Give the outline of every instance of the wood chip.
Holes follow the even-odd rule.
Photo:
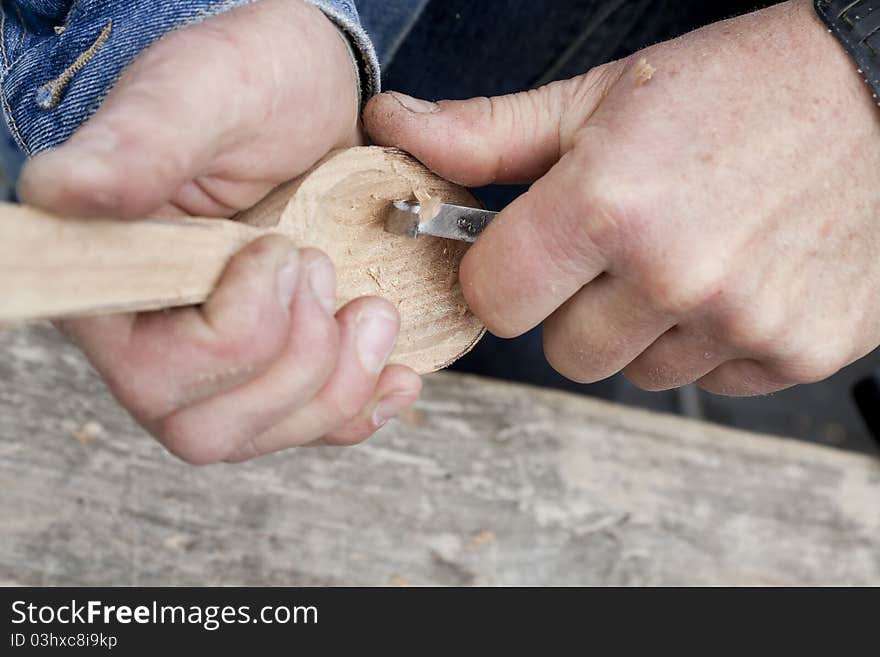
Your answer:
[[[465,546],[468,549],[476,549],[482,546],[496,542],[496,534],[490,530],[481,530],[475,534]]]
[[[428,191],[423,188],[415,188],[414,193],[420,205],[419,215],[420,221],[427,221],[436,217],[439,213],[442,202],[439,196],[432,196]]]
[[[382,274],[381,267],[370,267],[367,271],[368,275],[373,279],[377,286],[381,290],[385,290],[386,287],[382,279]]]
[[[410,407],[399,414],[398,417],[399,421],[406,426],[414,428],[424,427],[427,423],[427,418],[424,412],[416,408]]]
[[[73,435],[80,444],[85,445],[92,443],[103,433],[103,428],[98,422],[90,421],[81,426]]]
[[[644,84],[651,80],[657,69],[650,64],[649,64],[646,58],[644,56],[638,60],[633,69],[633,78],[637,84]]]
[[[401,576],[397,575],[392,575],[389,579],[389,585],[396,587],[410,587],[411,583],[405,578]]]

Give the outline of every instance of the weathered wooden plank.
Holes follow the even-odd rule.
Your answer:
[[[11,584],[138,585],[227,584],[274,585],[369,584],[880,584],[880,463],[867,457],[628,409],[594,400],[449,374],[430,376],[419,409],[359,448],[299,450],[245,465],[197,469],[177,462],[140,431],[114,403],[82,358],[47,326],[37,325],[0,334],[0,582]]]

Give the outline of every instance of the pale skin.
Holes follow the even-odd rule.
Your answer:
[[[470,308],[500,337],[514,337],[543,322],[546,358],[560,373],[579,382],[594,382],[621,371],[644,390],[664,390],[695,382],[708,391],[729,395],[756,395],[826,378],[880,344],[880,249],[878,175],[880,168],[880,111],[852,61],[815,16],[809,0],[792,0],[755,14],[714,25],[593,70],[580,77],[518,95],[435,104],[389,93],[372,100],[364,119],[374,140],[408,150],[441,175],[463,184],[535,182],[530,191],[504,210],[464,259],[460,276]]]
[[[364,119],[374,141],[407,149],[440,175],[460,183],[535,182],[530,191],[505,210],[465,257],[460,278],[471,308],[497,336],[514,337],[544,321],[546,357],[564,376],[588,383],[622,372],[644,389],[661,390],[696,382],[709,391],[733,395],[760,394],[827,377],[880,344],[880,324],[876,173],[880,168],[879,112],[849,58],[815,18],[807,0],[792,0],[757,14],[715,25],[539,90],[501,98],[431,103],[389,93],[371,100]],[[139,58],[96,115],[64,146],[29,163],[20,186],[26,201],[67,214],[126,217],[162,214],[230,215],[256,201],[275,184],[303,172],[329,149],[358,142],[355,80],[347,53],[335,29],[320,13],[294,0],[265,0],[166,37]],[[65,322],[64,328],[87,354],[123,404],[174,453],[193,463],[236,461],[298,445],[357,443],[418,397],[420,379],[406,368],[383,366],[397,333],[395,310],[380,299],[359,299],[332,316],[332,266],[324,255],[273,238],[252,244],[232,262],[214,295],[204,307],[157,314]]]
[[[357,76],[339,31],[321,12],[297,0],[263,0],[169,35],[146,51],[133,64],[99,110],[64,146],[30,160],[19,184],[23,201],[68,215],[127,218],[192,215],[226,217],[255,203],[276,185],[303,173],[331,149],[359,144]],[[346,445],[359,442],[417,399],[422,382],[411,369],[385,364],[397,337],[399,319],[394,305],[379,298],[357,299],[335,313],[335,270],[328,258],[317,250],[299,250],[282,237],[271,237],[252,243],[231,261],[211,298],[200,308],[62,322],[61,327],[86,354],[122,404],[173,453],[194,464],[244,460],[294,446],[321,444]]]

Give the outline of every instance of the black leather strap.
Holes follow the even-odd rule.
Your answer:
[[[875,100],[880,96],[880,0],[815,0],[816,11],[826,25],[858,64],[859,73],[863,75],[867,83],[872,87]]]

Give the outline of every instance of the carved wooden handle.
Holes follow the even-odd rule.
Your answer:
[[[265,231],[229,220],[207,219],[122,221],[61,219],[30,208],[0,203],[0,321],[10,321],[106,313],[151,310],[200,303],[207,298],[231,256]]]

